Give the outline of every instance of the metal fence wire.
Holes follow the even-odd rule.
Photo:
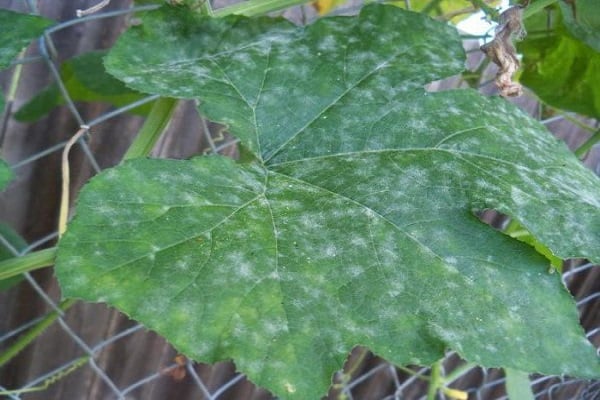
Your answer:
[[[18,247],[5,235],[0,236],[0,244],[16,256],[56,244],[60,155],[68,139],[83,126],[89,127],[89,134],[80,140],[71,157],[73,201],[83,183],[96,173],[117,163],[143,120],[127,111],[156,99],[150,96],[119,108],[97,103],[74,102],[60,71],[60,64],[72,56],[94,50],[109,48],[128,22],[140,11],[153,6],[133,6],[130,1],[113,1],[100,11],[78,18],[76,10],[91,7],[98,1],[46,1],[0,0],[0,7],[47,16],[61,22],[51,28],[0,76],[4,87],[17,83],[16,97],[8,99],[0,135],[3,155],[18,177],[0,197],[0,219],[15,229],[28,242]],[[6,351],[36,332],[44,332],[0,368],[0,391],[13,390],[4,398],[15,399],[270,399],[272,395],[254,385],[237,372],[232,361],[210,365],[195,363],[176,353],[163,339],[116,311],[99,304],[79,303],[65,311],[60,301],[60,292],[50,268],[25,275],[21,283],[0,292],[0,357],[10,358]],[[350,381],[343,381],[341,372],[336,375],[328,397],[334,399],[420,399],[426,396],[428,369],[417,367],[396,367],[360,348],[355,348],[349,356],[348,363],[354,365]],[[221,127],[203,120],[196,113],[194,104],[180,103],[170,126],[154,151],[154,156],[185,157],[207,150],[235,155],[235,140],[222,133]],[[565,266],[563,280],[576,299],[586,336],[596,347],[600,347],[600,283],[598,267],[581,260],[570,260]],[[452,387],[467,391],[470,399],[507,399],[503,371],[497,369],[469,368],[455,353],[448,353],[443,366],[443,375],[453,377]],[[600,399],[600,382],[560,377],[531,375],[530,382],[536,399]],[[581,143],[590,133],[580,128],[581,122],[598,130],[599,122],[564,113],[545,118],[539,105],[530,96],[517,100],[523,108],[571,146]],[[36,122],[25,124],[12,119],[12,112],[51,82],[57,85],[65,104]],[[306,5],[287,12],[286,16],[300,20],[314,17],[314,10]],[[599,148],[593,148],[584,163],[600,174]],[[480,89],[485,93],[493,93],[495,89],[484,80]],[[482,59],[473,51],[469,63],[478,63]],[[560,332],[537,332],[533,335],[560,335]],[[485,215],[484,219],[497,221],[502,217]],[[440,85],[460,85],[457,79]],[[439,399],[450,397],[438,392]],[[213,1],[214,8],[222,4]]]

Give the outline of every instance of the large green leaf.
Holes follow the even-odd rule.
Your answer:
[[[0,70],[9,66],[13,59],[17,56],[19,52],[31,42],[31,40],[41,35],[44,29],[52,24],[52,21],[36,16],[24,14],[2,9],[0,9],[0,27],[2,27],[0,33]]]
[[[130,104],[145,97],[145,95],[125,87],[123,83],[105,72],[102,61],[105,52],[96,51],[83,54],[67,61],[61,65],[60,73],[63,84],[73,101],[98,102],[108,103],[118,107]],[[52,83],[20,108],[14,115],[18,121],[34,121],[42,117],[56,107],[66,103],[56,83]],[[146,116],[152,104],[148,103],[129,111]]]
[[[538,32],[531,35],[518,45],[519,52],[523,54],[523,69],[520,81],[526,86],[532,89],[542,100],[548,104],[561,109],[573,111],[600,119],[600,84],[598,80],[600,73],[600,53],[571,35],[562,22],[561,12],[554,12],[551,18],[547,18],[545,13],[540,13],[526,21],[528,32]],[[546,33],[539,33],[546,30],[546,21],[552,21],[553,24]],[[600,30],[595,33],[600,35]]]
[[[463,357],[487,366],[507,366],[523,371],[600,377],[598,358],[580,328],[574,303],[556,275],[547,273],[548,262],[531,248],[492,229],[475,218],[473,211],[493,207],[514,217],[560,257],[581,256],[600,261],[600,181],[540,125],[500,98],[486,98],[468,89],[429,94],[423,88],[424,83],[462,71],[465,56],[458,35],[450,26],[395,8],[375,4],[364,9],[360,16],[324,19],[304,29],[281,20],[233,18],[211,20],[169,7],[145,15],[143,25],[126,32],[106,59],[107,70],[137,90],[169,96],[201,99],[200,112],[227,125],[257,157],[253,162],[239,163],[217,156],[182,161],[139,159],[102,173],[83,189],[76,216],[60,243],[56,271],[65,296],[107,302],[160,333],[191,358],[208,362],[230,358],[255,382],[284,398],[313,399],[324,393],[332,377],[354,345],[364,345],[394,363],[428,364],[442,357],[445,347],[457,350]]]

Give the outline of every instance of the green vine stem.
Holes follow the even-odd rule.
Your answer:
[[[0,262],[0,280],[9,278],[27,272],[52,265],[54,262],[56,252],[56,248],[49,248]],[[34,340],[64,312],[76,301],[74,300],[64,300],[59,307],[61,312],[54,311],[45,316],[42,320],[35,324],[27,333],[22,336],[5,351],[0,356],[0,367],[8,362]]]
[[[437,395],[438,391],[442,392],[446,396],[452,399],[461,400],[467,400],[468,394],[464,391],[447,387],[446,384],[456,378],[450,380],[442,376],[442,368],[443,358],[433,364],[431,367],[431,371],[429,379],[429,385],[427,395],[427,400],[435,400]],[[471,366],[469,363],[467,366]]]
[[[559,114],[563,116],[565,120],[566,120],[580,128],[587,131],[591,133],[595,132],[597,128],[588,125],[577,118],[571,115],[570,114],[570,113],[559,110],[556,110]]]
[[[443,386],[443,382],[441,374],[442,360],[438,360],[440,361],[435,362],[431,367],[430,379],[427,396],[427,400],[435,400],[438,389]]]
[[[4,140],[4,135],[7,128],[8,121],[11,114],[17,90],[21,76],[23,64],[19,64],[15,65],[13,73],[11,79],[6,98],[6,103],[4,113],[4,117],[1,124],[0,129],[0,150],[1,152],[1,147]],[[24,57],[26,50],[26,48],[19,53],[18,58],[20,59]]]
[[[122,159],[125,160],[148,156],[161,135],[168,125],[171,119],[173,113],[178,103],[177,99],[165,97],[160,97],[155,102],[140,131]]]
[[[474,363],[466,363],[456,368],[444,377],[444,381],[447,385],[451,383],[457,379],[463,374],[467,371],[468,371],[478,366]]]
[[[55,310],[49,313],[22,336],[4,352],[0,356],[0,367],[7,363],[9,361],[39,336],[59,317],[77,301],[73,299],[66,299],[59,306],[60,312]]]
[[[589,151],[596,143],[600,142],[600,129],[599,129],[593,133],[591,137],[587,139],[584,143],[575,150],[574,153],[579,159],[584,159],[586,155]]]
[[[45,267],[53,265],[56,253],[56,247],[51,248],[29,253],[25,255],[5,260],[0,263],[0,280],[7,279],[11,277],[19,275],[23,273],[28,272]]]
[[[59,369],[54,373],[46,379],[45,379],[41,385],[37,386],[20,389],[12,390],[8,390],[0,391],[0,395],[15,395],[25,393],[29,393],[46,390],[49,386],[55,383],[59,380],[73,372],[86,363],[90,358],[90,356],[84,356],[75,360],[71,363]]]

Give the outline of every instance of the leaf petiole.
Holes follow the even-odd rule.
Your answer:
[[[430,380],[427,396],[427,400],[435,400],[438,389],[443,385],[441,373],[442,360],[440,360],[431,365]]]
[[[156,143],[170,122],[172,115],[178,103],[177,99],[166,97],[160,97],[155,102],[139,133],[136,137],[124,156],[122,160],[127,160],[135,158],[148,156]]]
[[[16,95],[16,92],[20,82],[23,64],[17,64],[14,69],[11,79],[6,100],[5,111],[4,116],[1,122],[0,129],[0,145],[4,142],[4,138],[6,130],[8,125],[8,121],[11,114]],[[24,57],[26,50],[27,49],[23,49],[19,54],[18,59],[20,59]]]
[[[59,306],[60,312],[55,310],[48,314],[26,333],[23,335],[5,351],[0,356],[0,366],[2,366],[8,362],[41,334],[47,328],[69,308],[77,301],[74,299],[66,299]]]
[[[450,388],[446,386],[448,380],[442,376],[442,367],[443,359],[434,363],[431,367],[430,381],[427,396],[427,400],[435,400],[437,395],[438,391],[442,392],[445,395],[453,399],[460,400],[467,400],[468,394],[464,391],[457,389]]]
[[[583,159],[589,151],[596,143],[600,142],[600,129],[599,129],[589,138],[580,146],[574,151],[574,153],[579,159]]]
[[[26,254],[26,255],[8,259],[0,262],[0,280],[7,279],[11,277],[52,265],[54,264],[54,260],[56,253],[56,247],[46,249]]]

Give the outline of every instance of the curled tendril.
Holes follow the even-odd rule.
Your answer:
[[[82,17],[86,15],[94,13],[102,9],[107,6],[110,2],[112,0],[101,0],[99,3],[87,9],[82,10],[80,9],[76,10],[76,13],[77,17]]]
[[[521,40],[527,35],[522,20],[523,6],[517,5],[506,9],[500,16],[500,21],[495,33],[495,38],[490,42],[481,46],[481,49],[499,68],[495,81],[497,86],[500,90],[500,94],[504,96],[518,96],[522,94],[522,87],[519,83],[511,81],[513,76],[520,66],[520,62],[517,57],[515,48],[513,44],[513,39]]]

